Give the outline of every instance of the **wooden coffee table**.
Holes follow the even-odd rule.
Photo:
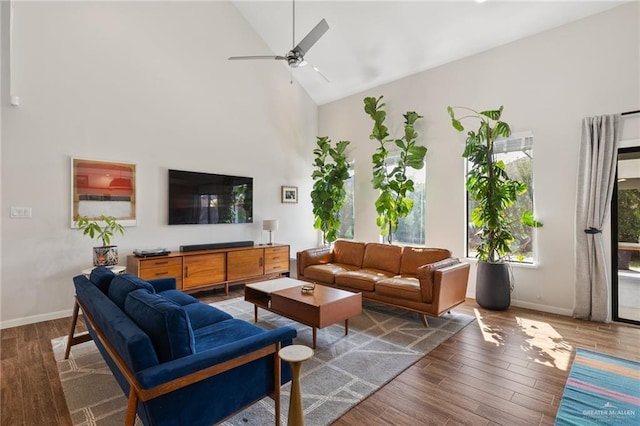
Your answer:
[[[348,319],[362,313],[362,293],[355,293],[316,284],[314,293],[303,293],[300,287],[310,283],[290,278],[279,278],[245,285],[245,300],[254,304],[254,321],[258,322],[258,308],[262,308],[306,325],[312,327],[312,347],[316,349],[316,332],[318,328],[323,328],[341,321],[345,321],[345,335],[348,335]]]

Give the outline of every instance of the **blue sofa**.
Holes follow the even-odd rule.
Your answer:
[[[81,309],[90,335],[107,363],[128,399],[126,424],[134,425],[136,413],[145,425],[211,425],[219,422],[268,395],[274,398],[276,405],[275,425],[280,423],[280,385],[291,379],[290,367],[276,356],[280,348],[291,344],[297,333],[292,327],[282,327],[272,330],[265,330],[248,322],[233,318],[228,314],[177,290],[173,278],[146,281],[128,274],[115,276],[110,270],[100,267],[93,270],[89,278],[80,275],[73,278],[76,292],[76,310]],[[68,344],[74,345],[75,316]]]

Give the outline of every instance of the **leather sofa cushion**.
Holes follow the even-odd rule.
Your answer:
[[[99,288],[104,294],[108,293],[109,286],[115,275],[111,270],[103,266],[92,269],[90,275],[89,280]]]
[[[360,269],[360,270],[341,272],[336,275],[335,279],[337,285],[365,291],[374,291],[375,289],[376,283],[383,279],[392,277],[393,275],[386,271],[374,269]]]
[[[404,276],[409,275],[416,276],[418,267],[440,261],[451,257],[451,252],[445,249],[431,248],[408,247],[404,247],[402,257],[400,268],[400,274]]]
[[[330,264],[314,265],[305,268],[304,273],[305,278],[311,280],[318,281],[323,283],[334,284],[335,280],[335,276],[337,273],[359,269],[355,266],[351,265],[328,263]]]
[[[120,309],[124,311],[126,297],[131,292],[138,289],[144,289],[150,293],[155,293],[155,290],[153,286],[147,282],[135,276],[128,274],[123,274],[115,277],[109,286],[107,295]]]
[[[399,273],[402,254],[402,247],[384,244],[374,243],[367,243],[362,266],[363,269],[373,269],[385,271],[391,273],[391,276],[396,275]]]
[[[419,280],[417,278],[399,277],[395,277],[382,280],[376,283],[376,293],[381,296],[397,298],[405,300],[409,300],[418,302],[422,302],[422,298]]]
[[[195,353],[195,340],[189,317],[183,308],[174,302],[159,295],[150,293],[142,288],[129,293],[126,298],[124,311],[150,338],[160,363],[171,361]]]
[[[453,265],[459,263],[459,259],[455,258],[449,258],[444,260],[419,267],[417,276],[421,283],[422,300],[427,303],[432,303],[433,299],[434,271],[438,269]]]
[[[333,263],[343,264],[356,266],[357,268],[361,268],[363,264],[363,258],[365,251],[365,243],[342,240],[339,240],[334,243],[333,250]]]

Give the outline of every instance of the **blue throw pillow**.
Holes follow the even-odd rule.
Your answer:
[[[125,301],[128,294],[132,291],[139,289],[144,289],[151,293],[155,293],[154,287],[147,282],[135,276],[128,274],[115,276],[111,282],[108,289],[107,295],[120,309],[124,310]]]
[[[195,353],[195,340],[188,315],[181,306],[157,294],[152,294],[142,289],[133,291],[126,298],[124,311],[150,338],[159,361],[163,363]]]
[[[93,269],[90,274],[89,280],[101,290],[105,294],[107,295],[109,286],[115,275],[111,270],[103,266],[101,266]]]

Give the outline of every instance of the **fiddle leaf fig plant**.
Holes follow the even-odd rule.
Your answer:
[[[364,102],[364,109],[374,122],[370,138],[378,142],[378,147],[372,156],[373,170],[372,184],[374,189],[380,190],[380,194],[375,203],[376,211],[378,215],[376,222],[382,236],[387,236],[388,244],[392,243],[393,234],[398,228],[399,220],[408,216],[413,208],[413,200],[407,196],[414,191],[414,181],[407,177],[407,168],[412,168],[418,170],[424,168],[424,161],[427,151],[426,147],[417,145],[418,134],[414,127],[416,122],[423,117],[416,112],[412,111],[404,113],[404,134],[399,138],[390,138],[389,131],[385,124],[386,117],[385,104],[381,102],[383,96],[377,97],[365,97]],[[398,154],[400,159],[391,168],[388,160],[391,152],[388,146],[393,146]]]
[[[508,218],[507,209],[516,203],[518,197],[526,193],[528,188],[525,182],[510,179],[506,172],[504,162],[495,159],[494,146],[496,139],[509,137],[511,133],[510,126],[501,120],[503,106],[496,110],[478,112],[470,108],[449,106],[447,110],[452,120],[452,126],[459,131],[465,131],[461,121],[467,119],[474,119],[480,122],[476,131],[468,131],[463,155],[472,165],[467,174],[466,188],[470,197],[476,204],[471,214],[471,220],[478,230],[478,235],[481,242],[477,249],[477,258],[482,261],[493,263],[502,262],[511,252],[511,244],[514,239],[510,229],[512,224]],[[541,223],[537,221],[531,211],[525,209],[520,220],[524,225],[532,227],[542,227]],[[454,110],[464,110],[467,114],[457,118]]]
[[[103,247],[110,245],[111,239],[116,232],[119,232],[123,236],[125,230],[123,226],[117,222],[115,217],[102,215],[95,220],[91,220],[86,216],[81,216],[76,219],[76,223],[78,227],[83,233],[83,235],[87,235],[92,239],[101,240]]]
[[[312,176],[314,183],[311,195],[314,218],[314,228],[322,231],[324,243],[336,241],[341,224],[340,215],[346,197],[345,182],[349,177],[350,165],[345,153],[350,141],[339,141],[334,147],[327,136],[317,137],[317,148],[313,150],[314,157],[314,169]]]

